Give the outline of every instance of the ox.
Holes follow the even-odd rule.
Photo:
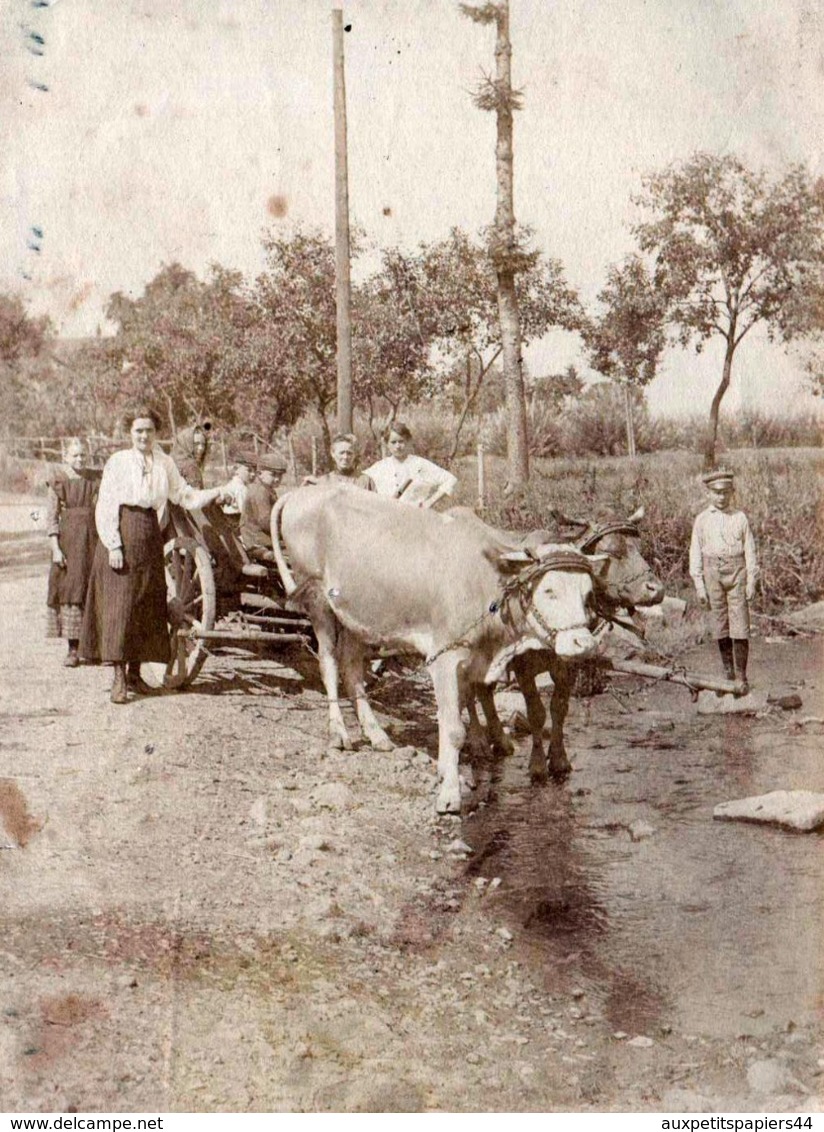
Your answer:
[[[310,486],[283,496],[272,511],[272,542],[286,593],[308,613],[317,637],[320,669],[328,700],[331,743],[340,748],[352,747],[338,703],[339,672],[364,735],[378,751],[394,746],[373,715],[364,689],[364,660],[368,647],[422,654],[430,670],[437,702],[439,735],[437,812],[460,813],[459,753],[466,733],[460,714],[471,684],[498,678],[521,649],[552,647],[557,656],[582,659],[595,651],[592,561],[572,546],[543,546],[532,554],[500,544],[493,531],[478,520],[470,525],[433,511],[399,506],[391,500],[337,486]]]
[[[565,747],[563,730],[568,711],[572,676],[568,661],[555,651],[542,649],[527,652],[514,658],[511,667],[524,698],[532,745],[529,768],[531,781],[544,784],[550,776],[559,781],[569,776],[571,768]],[[625,609],[631,614],[635,608],[659,604],[664,598],[664,588],[641,553],[639,523],[643,517],[643,508],[625,519],[616,519],[593,526],[586,523],[575,539],[575,544],[584,554],[594,555],[607,562],[594,572],[596,608],[599,616],[607,622],[615,620],[619,610]],[[495,706],[492,687],[480,684],[474,692],[482,707],[492,748],[501,753],[510,753],[513,747],[503,731]],[[546,712],[535,678],[543,672],[550,672],[553,683],[550,705],[551,723],[549,757],[547,761],[543,743],[543,730],[546,720]],[[503,535],[508,544],[530,546],[547,536],[546,532],[536,532],[524,538]],[[480,727],[474,711],[474,705],[470,700],[470,734],[477,737]]]

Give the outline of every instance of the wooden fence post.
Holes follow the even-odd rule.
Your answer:
[[[259,456],[259,439],[256,433],[253,436],[253,444],[256,461]]]
[[[228,476],[228,469],[227,452],[225,439],[221,438],[220,444],[221,448],[222,460],[224,472],[224,476]]]
[[[483,443],[479,442],[477,446],[477,466],[478,488],[478,497],[477,506],[480,511],[485,510],[485,456]]]
[[[311,438],[311,472],[312,476],[316,476],[318,471],[318,442],[317,437],[313,435]]]
[[[289,472],[293,483],[297,484],[298,478],[296,457],[293,442],[290,434],[287,439]]]

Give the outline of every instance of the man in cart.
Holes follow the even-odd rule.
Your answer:
[[[337,484],[369,491],[375,491],[375,485],[370,476],[360,471],[359,466],[357,440],[355,436],[349,433],[336,435],[331,443],[330,452],[333,468],[327,473],[320,476],[306,476],[302,484]]]
[[[277,488],[286,470],[286,463],[276,454],[266,453],[256,459],[256,479],[247,486],[240,517],[240,539],[251,560],[262,563],[274,563],[270,527],[272,509],[277,499]]]

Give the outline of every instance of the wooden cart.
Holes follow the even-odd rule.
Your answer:
[[[287,609],[276,566],[252,562],[240,540],[235,520],[214,504],[192,513],[170,504],[164,552],[166,573],[171,658],[167,666],[155,665],[153,670],[154,682],[169,688],[182,689],[194,680],[212,649],[227,645],[264,645],[275,648],[312,640],[311,624],[304,615]]]

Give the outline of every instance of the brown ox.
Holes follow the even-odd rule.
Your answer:
[[[377,721],[365,695],[363,670],[366,649],[378,647],[423,655],[431,673],[438,709],[439,737],[438,773],[441,784],[436,803],[437,812],[459,812],[461,802],[458,761],[465,733],[460,712],[470,685],[499,677],[510,660],[523,648],[551,646],[557,654],[568,658],[589,656],[597,646],[590,630],[595,618],[592,596],[592,562],[571,546],[545,546],[532,555],[501,545],[492,530],[479,522],[465,524],[446,514],[400,506],[392,500],[335,486],[300,487],[277,502],[272,515],[273,546],[285,589],[309,614],[318,640],[320,668],[329,703],[329,724],[332,743],[345,749],[351,746],[338,703],[339,672],[354,704],[361,729],[376,750],[394,746]]]
[[[544,784],[549,776],[561,780],[569,775],[571,768],[564,744],[564,725],[568,711],[572,675],[568,661],[555,651],[542,649],[527,652],[514,658],[511,667],[524,698],[532,743],[529,768],[531,781]],[[664,598],[664,588],[641,553],[638,524],[643,517],[643,508],[625,519],[615,519],[587,527],[576,535],[575,544],[586,555],[596,555],[603,563],[594,573],[596,607],[600,616],[609,620],[622,609],[631,613],[635,608],[659,604]],[[486,720],[488,735],[494,749],[501,753],[510,753],[513,746],[504,733],[495,706],[492,686],[482,685],[475,690]],[[549,672],[553,682],[550,704],[551,731],[548,762],[544,749],[543,731],[546,720],[546,711],[535,678],[543,672]],[[531,545],[547,536],[541,531],[523,537],[503,536],[512,545]],[[470,736],[478,743],[480,726],[470,700]],[[461,516],[471,522],[475,516],[470,512]]]

